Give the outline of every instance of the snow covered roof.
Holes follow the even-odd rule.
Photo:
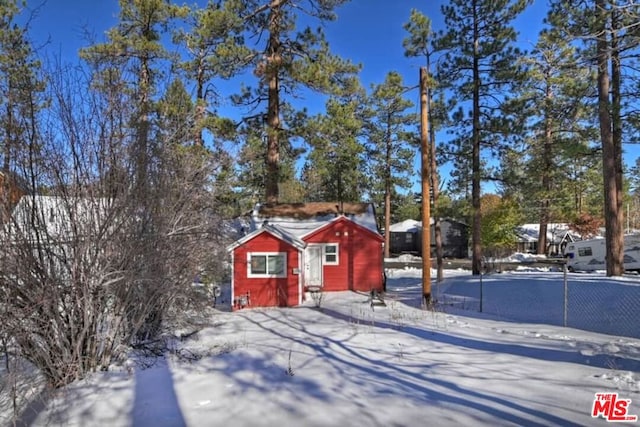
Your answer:
[[[389,232],[417,232],[422,226],[421,221],[417,221],[412,219],[408,219],[401,222],[393,224],[389,227]]]
[[[66,238],[72,235],[73,231],[83,233],[87,233],[99,227],[106,218],[108,205],[112,202],[107,198],[92,198],[27,195],[21,198],[13,212],[11,221],[7,225],[4,231],[11,234],[16,232],[29,235],[34,232],[33,227],[37,227],[42,232],[46,232],[48,236],[58,238]]]
[[[299,249],[303,249],[307,244],[298,237],[275,225],[268,224],[264,224],[261,228],[257,229],[234,242],[225,249],[229,252],[262,233],[267,232],[277,238]]]
[[[419,221],[411,219],[408,219],[401,222],[393,224],[389,227],[390,232],[407,232],[411,233],[418,232],[422,227],[422,221]],[[446,218],[440,218],[440,223],[445,222],[463,224],[463,223],[452,219]],[[430,225],[434,225],[434,218],[430,218]]]
[[[375,233],[379,233],[375,216],[375,211],[373,205],[368,203],[346,203],[314,202],[312,203],[280,204],[274,205],[268,204],[256,206],[251,216],[251,226],[249,231],[257,230],[264,224],[275,225],[290,234],[299,238],[308,234],[331,221],[337,217],[343,215],[357,224]]]
[[[568,233],[573,239],[579,239],[578,235],[571,231],[567,223],[549,223],[547,226],[547,240],[552,243],[560,243]],[[526,242],[537,242],[539,239],[539,223],[531,223],[529,224],[524,224],[516,228],[516,231],[521,241]]]

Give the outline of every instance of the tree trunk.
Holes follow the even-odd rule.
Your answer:
[[[545,115],[545,129],[543,147],[543,158],[542,183],[543,196],[541,201],[541,205],[539,231],[538,245],[536,253],[541,255],[546,254],[547,246],[547,231],[550,218],[550,205],[549,198],[551,190],[551,177],[550,177],[552,166],[552,119],[550,116],[551,113],[549,109],[551,103],[552,93],[551,86],[547,81],[545,97],[546,102]]]
[[[385,212],[384,224],[385,229],[384,240],[384,257],[389,259],[390,255],[390,235],[391,211],[390,207],[391,201],[391,196],[388,183],[387,181],[385,184],[385,192],[384,196]]]
[[[622,140],[621,95],[621,69],[618,33],[620,26],[619,16],[616,8],[613,8],[611,14],[612,23],[611,56],[612,124],[612,128],[613,154],[615,167],[614,171],[616,192],[615,197],[616,206],[613,215],[613,221],[615,225],[612,229],[612,250],[616,266],[614,275],[622,275],[624,272],[624,209],[623,204],[624,200],[623,179]]]
[[[281,53],[280,28],[281,11],[280,6],[280,1],[276,0],[271,3],[271,10],[269,18],[269,42],[265,73],[268,86],[268,105],[266,121],[267,129],[266,166],[265,189],[265,198],[267,203],[277,203],[279,196],[279,144],[280,116],[279,109],[280,105],[279,96],[279,69],[282,62]]]
[[[433,197],[433,203],[434,209],[437,205],[439,196],[439,181],[436,158],[436,149],[435,128],[433,124],[432,111],[432,104],[431,106],[432,97],[430,87],[430,82],[428,82],[426,90],[427,94],[428,116],[428,121],[431,125],[429,128],[430,152],[430,187]],[[441,227],[440,221],[436,211],[433,216],[434,228],[434,233],[436,252],[437,276],[437,282],[443,281],[443,245]],[[430,73],[430,58],[427,54],[427,73]]]
[[[6,173],[10,170],[12,150],[13,134],[14,136],[13,127],[13,123],[12,104],[10,94],[7,102],[6,109],[7,119],[5,133],[4,150],[3,169]]]
[[[136,179],[135,188],[139,197],[142,198],[142,195],[146,194],[147,188],[147,177],[149,170],[149,158],[148,147],[150,127],[150,97],[151,77],[147,58],[142,58],[141,61],[139,79],[139,102],[140,108],[137,119],[136,128],[136,144],[134,157],[136,164]]]
[[[204,98],[205,71],[203,63],[205,59],[200,56],[197,74],[197,83],[196,81],[197,88],[196,99],[195,114],[193,126],[194,135],[193,135],[195,144],[204,147],[204,142],[202,134],[204,117],[205,117],[205,112],[206,100]]]
[[[598,67],[597,83],[598,87],[598,109],[600,132],[602,147],[604,190],[605,235],[606,243],[606,270],[608,276],[619,276],[623,274],[623,263],[622,252],[623,246],[620,237],[622,233],[621,224],[619,220],[617,195],[618,196],[616,161],[616,149],[613,135],[611,113],[610,109],[611,105],[609,96],[610,90],[610,79],[608,69],[610,57],[610,51],[608,46],[605,4],[606,0],[596,0],[596,16],[600,17],[601,30],[596,44],[596,55]]]
[[[384,258],[390,258],[390,236],[391,214],[391,159],[391,154],[392,144],[390,132],[390,123],[388,120],[387,124],[386,141],[385,164],[384,191],[384,206],[385,210],[384,217],[385,226]]]
[[[478,25],[477,10],[478,6],[476,0],[473,3],[474,12],[473,25],[474,38],[473,53],[473,101],[472,157],[472,266],[472,275],[479,275],[481,272],[482,256],[481,237],[481,221],[480,198],[481,193],[480,156],[480,146],[481,142],[480,133],[480,90],[479,51]]]

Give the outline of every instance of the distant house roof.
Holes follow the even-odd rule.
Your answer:
[[[579,240],[580,238],[578,234],[571,231],[568,224],[564,223],[549,223],[547,226],[547,241],[550,243],[561,243],[567,236],[572,240]],[[521,242],[537,242],[539,239],[539,223],[533,224],[524,224],[516,228],[516,232]]]
[[[419,231],[422,227],[422,221],[419,221],[411,219],[408,219],[401,222],[390,225],[390,232],[405,232],[414,233]],[[446,222],[459,224],[467,226],[466,224],[449,218],[441,218],[439,222]],[[434,225],[434,218],[430,218],[430,225]]]
[[[369,203],[312,202],[312,203],[278,204],[269,204],[257,205],[251,214],[249,231],[255,231],[265,224],[274,225],[288,233],[299,238],[308,234],[341,215],[346,217],[361,226],[375,233],[379,233],[373,205]]]
[[[422,225],[421,221],[417,221],[412,219],[408,219],[401,222],[393,224],[389,227],[389,232],[410,232],[408,233],[418,232]]]
[[[13,211],[10,223],[6,226],[4,231],[10,234],[17,233],[28,236],[34,233],[33,227],[37,227],[40,232],[46,232],[48,236],[60,239],[68,238],[75,233],[90,234],[92,230],[96,230],[106,219],[110,198],[82,198],[34,195],[27,195],[22,197]]]

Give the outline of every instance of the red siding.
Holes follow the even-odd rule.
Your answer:
[[[339,243],[339,265],[323,265],[323,286],[325,291],[338,291],[351,290],[368,292],[372,289],[382,290],[383,282],[382,237],[366,229],[343,217],[312,233],[303,239],[308,243]]]
[[[379,291],[383,290],[384,275],[383,264],[383,242],[372,238],[366,230],[354,228],[352,244],[354,249],[353,252],[354,285],[353,289],[357,291],[363,291],[368,292],[374,289]]]
[[[233,273],[234,293],[234,299],[249,294],[249,307],[296,306],[299,302],[299,275],[291,273],[293,269],[299,269],[299,254],[298,249],[291,245],[278,239],[267,232],[263,232],[238,247],[234,249],[234,269]],[[283,278],[248,278],[247,254],[251,252],[282,252],[287,253],[287,263],[286,267],[287,277]]]

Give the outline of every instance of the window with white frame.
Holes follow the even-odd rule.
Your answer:
[[[339,253],[338,244],[327,244],[323,246],[323,259],[324,257],[323,263],[326,265],[339,265]]]
[[[286,265],[286,253],[258,253],[255,252],[247,254],[248,273],[247,273],[248,277],[252,278],[271,277],[282,278],[286,277],[287,268]]]

